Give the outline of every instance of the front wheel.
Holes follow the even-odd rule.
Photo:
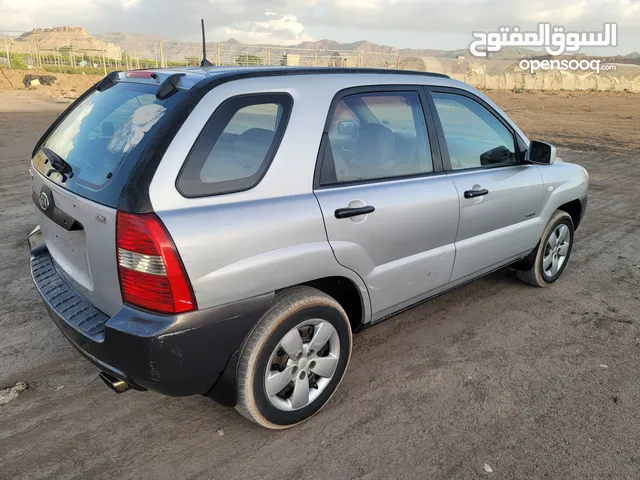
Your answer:
[[[572,250],[574,235],[574,228],[572,218],[568,213],[558,210],[553,216],[546,227],[537,250],[535,261],[532,267],[526,271],[518,271],[517,276],[526,283],[536,286],[545,287],[555,282],[560,276],[564,270],[568,262]]]
[[[347,315],[336,300],[320,291],[310,287],[294,287],[277,295],[273,304],[249,334],[241,349],[237,373],[238,412],[250,420],[264,427],[275,429],[288,428],[307,419],[325,405],[333,394],[345,373],[352,349],[352,333]]]

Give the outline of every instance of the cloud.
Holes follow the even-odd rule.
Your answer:
[[[281,15],[272,11],[265,11],[263,20],[237,22],[214,30],[214,36],[219,37],[231,37],[246,43],[273,44],[296,44],[304,41],[311,40],[310,36],[304,33],[304,26],[294,15],[290,14]]]
[[[0,31],[24,31],[36,27],[44,27],[64,25],[70,25],[72,21],[74,25],[81,25],[84,19],[91,16],[96,6],[82,0],[32,0],[28,1],[16,0],[0,0]]]
[[[545,21],[579,30],[598,30],[604,22],[617,22],[634,27],[640,27],[640,2],[636,0],[536,0],[528,2],[517,2],[510,0],[449,0],[445,2],[438,0],[328,0],[322,2],[322,15],[315,18],[311,12],[308,17],[300,11],[296,13],[299,19],[308,26],[318,23],[335,27],[352,28],[366,28],[417,32],[425,34],[431,32],[467,32],[497,28],[504,25],[530,27],[539,22]]]
[[[380,11],[384,3],[394,3],[390,1],[386,2],[379,0],[345,0],[340,2],[335,2],[335,7],[346,10],[367,10]]]
[[[429,48],[440,42],[438,47],[465,48],[471,40],[471,31],[494,30],[501,26],[519,26],[524,29],[533,29],[538,22],[545,21],[564,26],[569,30],[600,30],[603,22],[618,22],[621,47],[625,42],[632,50],[640,39],[640,0],[531,0],[524,2],[508,0],[356,0],[189,0],[178,2],[170,0],[0,0],[0,30],[28,30],[34,27],[80,25],[92,32],[138,32],[158,35],[181,40],[197,41],[199,34],[199,19],[204,17],[211,42],[232,37],[251,43],[295,43],[312,38],[329,38],[348,41],[366,39],[385,44]]]
[[[122,6],[123,10],[127,10],[136,6],[139,4],[139,0],[122,0]]]

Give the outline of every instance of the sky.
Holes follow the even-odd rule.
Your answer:
[[[640,50],[640,0],[328,0],[15,0],[0,0],[0,31],[26,31],[32,28],[71,25],[84,27],[91,33],[118,32],[135,32],[159,35],[177,40],[198,41],[200,17],[205,19],[209,41],[221,41],[232,37],[246,43],[296,44],[308,40],[330,39],[343,42],[365,40],[401,48],[421,48],[448,49],[467,48],[473,39],[472,31],[496,32],[500,26],[518,26],[524,31],[534,31],[538,22],[547,22],[564,27],[568,31],[602,31],[603,22],[618,22],[618,46],[584,51],[595,55],[624,54]]]

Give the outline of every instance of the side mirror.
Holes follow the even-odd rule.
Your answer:
[[[503,163],[508,164],[512,159],[514,154],[510,150],[504,146],[498,146],[480,155],[480,161],[482,166],[497,165]]]
[[[351,120],[346,120],[338,122],[337,133],[342,136],[356,137],[358,133],[358,125],[355,121]]]
[[[528,163],[545,165],[554,163],[556,156],[556,148],[549,143],[537,141],[531,141],[524,160]]]

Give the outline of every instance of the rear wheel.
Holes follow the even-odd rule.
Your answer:
[[[557,211],[549,222],[542,236],[533,266],[528,271],[518,271],[517,276],[525,282],[535,286],[545,287],[556,281],[560,276],[564,270],[568,262],[572,249],[574,234],[574,228],[571,216],[567,213],[563,211]]]
[[[331,397],[346,371],[352,347],[352,333],[346,313],[335,299],[311,287],[295,287],[277,295],[272,306],[249,334],[242,347],[238,365],[237,380],[238,403],[236,408],[243,416],[265,427],[274,429],[291,427],[315,414]]]

